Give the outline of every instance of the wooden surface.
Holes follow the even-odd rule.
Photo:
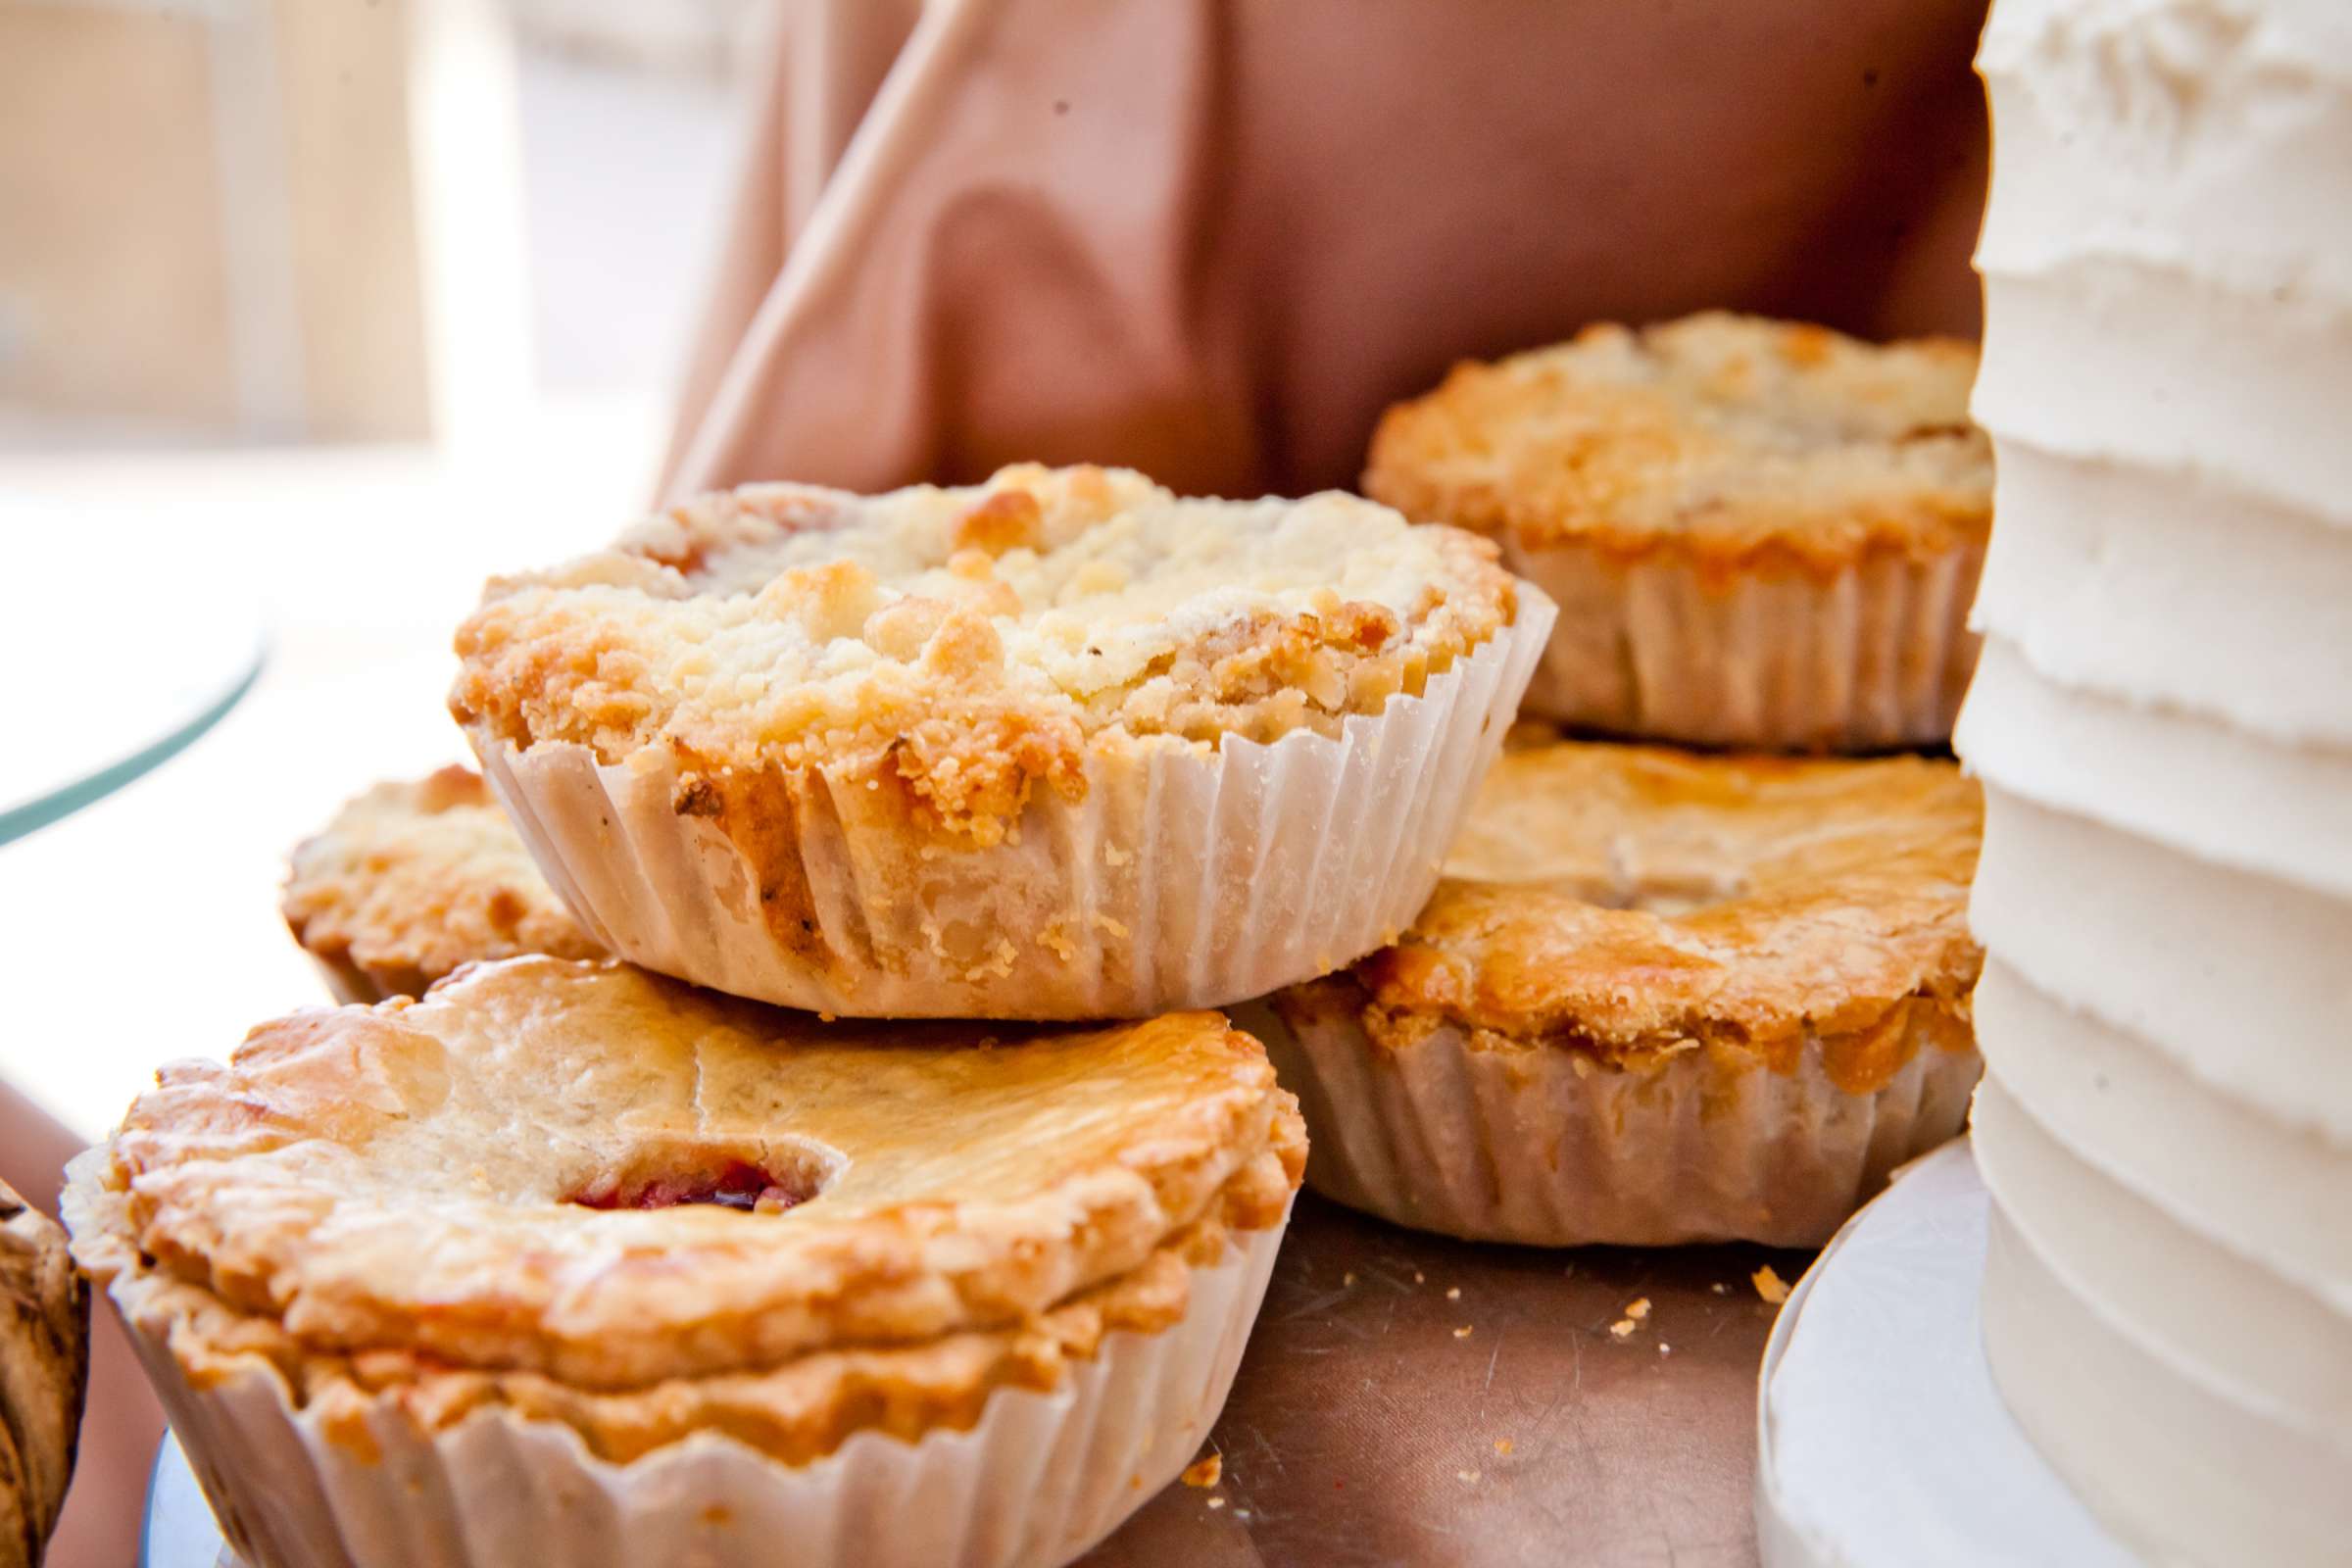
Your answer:
[[[1767,1261],[1793,1283],[1808,1255],[1743,1248],[1552,1252],[1463,1245],[1393,1229],[1308,1196],[1302,1196],[1234,1392],[1209,1444],[1222,1468],[1215,1486],[1171,1485],[1084,1561],[1084,1568],[1344,1568],[1377,1564],[1462,1568],[1527,1564],[1744,1568],[1756,1561],[1750,1507],[1756,1372],[1776,1309],[1759,1298],[1748,1276]],[[151,1501],[146,1568],[213,1568],[220,1548],[184,1465],[172,1465]],[[1626,1335],[1610,1331],[1641,1298],[1650,1306]]]

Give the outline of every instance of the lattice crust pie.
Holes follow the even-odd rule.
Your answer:
[[[457,639],[464,665],[450,702],[549,877],[595,938],[633,960],[745,996],[858,1015],[1119,1016],[1237,1000],[1356,957],[1409,918],[1533,666],[1551,609],[1497,565],[1493,544],[1450,529],[1413,529],[1389,510],[1336,493],[1298,501],[1181,501],[1133,472],[1016,467],[966,490],[911,489],[870,499],[798,485],[761,485],[689,504],[636,528],[612,550],[547,572],[494,581]]]
[[[38,1563],[62,1508],[73,1472],[87,1371],[87,1289],[68,1258],[65,1233],[0,1183],[0,1566],[23,1568]]]
[[[340,1001],[363,1003],[417,994],[464,963],[535,954],[576,958],[603,956],[603,951],[579,927],[539,872],[524,845],[476,772],[449,766],[416,782],[379,784],[346,805],[322,830],[294,849],[280,906],[291,932],[319,964]]]
[[[780,1527],[849,1529],[886,1562],[904,1495],[991,1509],[991,1540],[1093,1540],[1185,1464],[1221,1402],[1304,1159],[1302,1125],[1257,1042],[1204,1012],[1084,1031],[1002,1033],[971,1024],[836,1025],[697,991],[623,965],[522,958],[466,971],[417,1001],[297,1014],[255,1030],[228,1062],[169,1066],[109,1142],[77,1160],[67,1203],[77,1254],[133,1328],[233,1542],[259,1564],[308,1561],[330,1539],[359,1561],[494,1560],[498,1542],[540,1541],[550,1561],[760,1561]],[[870,1477],[897,1466],[918,1490],[875,1497]],[[1049,1455],[1086,1471],[1039,1489],[1033,1471]],[[1001,1518],[1030,1492],[1035,1520]],[[396,1541],[373,1509],[404,1513]]]
[[[1434,898],[1402,939],[1344,972],[1279,994],[1266,1031],[1285,1080],[1300,1094],[1317,1143],[1309,1179],[1332,1197],[1403,1223],[1468,1237],[1557,1245],[1747,1239],[1783,1245],[1815,1245],[1900,1161],[1957,1132],[1978,1068],[1967,1001],[1981,961],[1964,920],[1982,815],[1978,790],[1949,763],[1918,759],[1814,762],[1558,741],[1511,751],[1492,773]]]
[[[1857,750],[1945,741],[1977,651],[1964,622],[1990,526],[1990,444],[1967,417],[1976,349],[1952,339],[1871,346],[1820,327],[1711,313],[1639,330],[1597,324],[1565,345],[1457,368],[1436,392],[1389,411],[1374,439],[1364,488],[1413,517],[1448,522],[1497,538],[1508,563],[1557,600],[1563,612],[1528,699],[1529,711],[1563,723],[1654,739],[1782,749]]]

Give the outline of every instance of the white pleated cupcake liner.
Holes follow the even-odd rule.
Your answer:
[[[880,809],[862,783],[807,775],[776,812],[793,829],[810,918],[781,941],[763,913],[758,872],[712,820],[673,809],[676,765],[662,753],[606,765],[577,744],[542,743],[523,750],[479,732],[471,736],[485,772],[549,880],[595,940],[635,963],[733,994],[839,1015],[1071,1019],[1120,1018],[1229,1004],[1336,968],[1382,945],[1409,923],[1434,887],[1444,856],[1510,723],[1555,613],[1543,595],[1522,589],[1518,622],[1378,714],[1348,716],[1337,737],[1298,731],[1266,745],[1228,735],[1214,752],[1147,744],[1091,759],[1083,801],[1041,791],[1003,845],[940,852]]]
[[[1270,1275],[1286,1222],[1238,1236],[1219,1264],[1191,1271],[1191,1300],[1181,1320],[1158,1333],[1112,1333],[1053,1391],[999,1390],[969,1431],[934,1431],[915,1443],[866,1430],[824,1458],[792,1467],[716,1434],[694,1437],[619,1465],[594,1457],[570,1427],[491,1408],[443,1431],[422,1430],[390,1393],[373,1399],[356,1426],[293,1407],[283,1378],[258,1359],[243,1374],[197,1384],[183,1373],[157,1325],[130,1324],[132,1339],[227,1539],[254,1568],[505,1568],[533,1561],[572,1568],[1053,1568],[1084,1553],[1176,1477],[1198,1452],[1225,1400]]]
[[[1982,1062],[1976,1051],[1952,1052],[1924,1039],[1904,1065],[1874,1093],[1847,1094],[1827,1077],[1819,1042],[1808,1041],[1793,1071],[1782,1073],[1737,1049],[1693,1047],[1649,1069],[1610,1066],[1573,1049],[1481,1049],[1451,1023],[1399,1050],[1372,1042],[1349,1004],[1298,994],[1237,1012],[1237,1022],[1264,1040],[1283,1086],[1298,1096],[1311,1137],[1306,1183],[1324,1196],[1403,1226],[1466,1239],[1559,1247],[1600,1244],[1648,1246],[1739,1240],[1788,1247],[1818,1247],[1903,1163],[1960,1132]]]
[[[1526,693],[1526,711],[1562,724],[1639,738],[1709,746],[1843,753],[1946,744],[1977,657],[1979,639],[1966,623],[1984,554],[1982,544],[1920,560],[1887,551],[1825,576],[1794,568],[1740,573],[1730,581],[1671,552],[1627,564],[1577,542],[1533,548],[1507,535],[1502,541],[1506,563],[1556,601],[1561,612],[1544,661]]]

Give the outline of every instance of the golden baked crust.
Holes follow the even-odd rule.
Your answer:
[[[296,1014],[256,1029],[228,1062],[170,1065],[75,1183],[83,1209],[120,1193],[122,1241],[153,1270],[203,1290],[229,1311],[274,1322],[306,1353],[348,1356],[394,1351],[479,1373],[531,1372],[590,1391],[639,1388],[668,1378],[768,1371],[814,1350],[910,1344],[1020,1325],[1133,1269],[1235,1192],[1281,1187],[1302,1134],[1259,1044],[1208,1013],[1053,1033],[977,1025],[835,1025],[724,998],[619,965],[527,957],[466,970],[416,1001]],[[741,1213],[695,1199],[743,1169],[784,1212]],[[1272,1223],[1261,1201],[1241,1223]]]
[[[196,1387],[213,1387],[253,1371],[275,1377],[296,1408],[311,1410],[333,1437],[369,1453],[374,1423],[389,1409],[423,1433],[444,1430],[486,1408],[569,1425],[598,1457],[621,1464],[700,1433],[722,1434],[787,1463],[805,1463],[831,1452],[856,1432],[877,1430],[912,1442],[931,1430],[971,1428],[999,1389],[1052,1390],[1111,1332],[1153,1333],[1174,1325],[1189,1309],[1192,1270],[1226,1261],[1229,1239],[1278,1223],[1297,1189],[1304,1159],[1303,1131],[1293,1109],[1276,1121],[1274,1141],[1227,1183],[1209,1212],[1162,1242],[1136,1267],[1017,1323],[906,1344],[817,1349],[758,1369],[663,1379],[639,1387],[590,1390],[539,1372],[458,1369],[410,1348],[325,1353],[303,1345],[274,1318],[233,1310],[207,1289],[172,1276],[139,1255],[128,1218],[128,1197],[92,1176],[70,1193],[77,1254],[109,1290],[125,1318],[165,1345]]]
[[[1455,532],[1413,529],[1389,511],[1348,495],[1246,503],[1180,500],[1132,471],[1019,466],[969,489],[912,488],[870,499],[803,485],[757,485],[684,505],[632,530],[612,549],[544,573],[495,580],[456,640],[463,663],[450,708],[478,743],[574,742],[608,764],[662,747],[680,766],[679,811],[735,818],[761,776],[811,772],[880,792],[952,846],[1001,843],[1036,788],[1083,796],[1088,748],[1212,744],[1228,733],[1266,741],[1301,727],[1334,732],[1346,714],[1375,712],[1512,623],[1518,598],[1490,542]]]
[[[0,1564],[37,1564],[60,1513],[73,1473],[87,1372],[87,1289],[67,1256],[66,1238],[55,1222],[25,1204],[12,1189],[0,1183]]]
[[[1988,439],[1969,421],[1967,405],[1978,354],[1972,344],[1944,338],[1873,346],[1818,326],[1709,312],[1638,331],[1614,323],[1590,326],[1569,343],[1486,364],[1460,364],[1435,392],[1390,410],[1377,429],[1363,481],[1366,492],[1411,516],[1512,537],[1526,549],[1575,541],[1618,563],[1670,552],[1730,570],[1782,564],[1835,571],[1880,550],[1918,558],[1984,542],[1989,529],[1992,464]]]
[[[463,964],[537,953],[575,959],[604,956],[542,877],[523,843],[476,772],[453,765],[416,782],[378,784],[343,807],[325,828],[294,849],[280,907],[296,940],[337,979],[339,991],[355,1001],[416,995]]]
[[[1823,1045],[1827,1070],[1848,1092],[1870,1092],[1927,1038],[1968,1049],[1967,1003],[1982,957],[1966,927],[1966,901],[1981,833],[1981,793],[1952,763],[1910,757],[1852,761],[1700,756],[1657,748],[1563,742],[1509,752],[1489,777],[1432,901],[1401,940],[1340,974],[1282,994],[1276,1006],[1294,1017],[1344,1003],[1358,1007],[1374,1042],[1407,1042],[1450,1022],[1486,1045],[1574,1049],[1614,1063],[1701,1047],[1754,1053],[1787,1071],[1809,1041]]]

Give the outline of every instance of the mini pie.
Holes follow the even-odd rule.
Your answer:
[[[1967,416],[1976,348],[1944,338],[1873,346],[1817,326],[1710,313],[1648,328],[1592,325],[1564,345],[1456,368],[1434,393],[1390,410],[1376,432],[1364,480],[1366,492],[1416,518],[1451,523],[1497,539],[1509,564],[1554,598],[1562,610],[1526,705],[1532,714],[1611,734],[1710,745],[1841,752],[1944,743],[1977,655],[1966,620],[1989,529],[1992,469],[1989,442]]]
[[[0,1183],[0,1568],[33,1568],[56,1525],[72,1476],[87,1373],[87,1286],[73,1269],[62,1229]]]
[[[835,1025],[695,990],[624,965],[528,957],[469,969],[416,1001],[296,1014],[254,1030],[229,1062],[167,1066],[111,1139],[75,1161],[66,1202],[76,1253],[130,1326],[233,1544],[261,1568],[315,1560],[506,1561],[527,1542],[547,1562],[765,1562],[776,1539],[834,1543],[842,1562],[1061,1562],[1108,1530],[1190,1459],[1223,1398],[1303,1164],[1303,1128],[1257,1042],[1203,1012],[1083,1031],[993,1033],[973,1024]]]
[[[967,489],[909,489],[871,499],[800,485],[760,485],[689,503],[634,529],[612,549],[551,571],[493,581],[456,641],[464,664],[450,703],[550,881],[601,945],[639,963],[740,995],[854,1016],[1101,1017],[1225,1004],[1332,967],[1374,948],[1417,907],[1540,652],[1551,608],[1497,565],[1493,544],[1450,529],[1414,529],[1390,511],[1336,493],[1298,501],[1183,501],[1129,471],[1026,466]]]
[[[464,963],[532,954],[578,958],[604,956],[548,885],[478,773],[452,765],[415,782],[379,784],[346,805],[325,828],[294,849],[280,906],[291,932],[322,968],[337,998],[368,1004],[397,995],[415,996]]]
[[[1436,895],[1401,940],[1343,972],[1280,993],[1262,1029],[1286,1083],[1300,1096],[1315,1142],[1309,1179],[1319,1192],[1403,1224],[1470,1238],[1559,1245],[1742,1239],[1790,1246],[1818,1245],[1894,1165],[1958,1131],[1978,1069],[1968,1001],[1981,959],[1964,918],[1983,812],[1977,788],[1950,763],[1914,758],[1809,761],[1560,741],[1508,753],[1491,775]]]

